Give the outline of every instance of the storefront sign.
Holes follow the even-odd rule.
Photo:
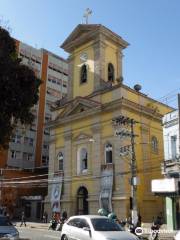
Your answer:
[[[152,192],[157,193],[165,193],[174,192],[178,191],[178,180],[174,178],[170,178],[168,179],[155,179],[151,181],[151,188]]]

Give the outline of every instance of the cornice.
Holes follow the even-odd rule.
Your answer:
[[[138,113],[146,115],[146,116],[157,120],[158,121],[162,121],[162,119],[163,115],[157,112],[152,109],[147,107],[133,102],[129,100],[122,97],[121,99],[115,100],[109,103],[104,104],[103,107],[103,111],[113,111],[111,110],[115,109],[117,110],[118,108],[128,109],[132,112]]]
[[[86,111],[75,114],[62,118],[52,121],[49,123],[48,122],[48,127],[52,129],[58,127],[56,126],[67,124],[78,120],[83,119],[86,117],[93,116],[91,115],[99,114],[101,111],[101,106],[99,106],[94,108],[93,108]]]
[[[161,122],[162,118],[162,114],[159,113],[152,109],[133,102],[129,100],[124,98],[120,98],[120,99],[112,101],[103,105],[97,106],[99,107],[92,108],[86,111],[75,114],[68,116],[62,117],[64,118],[57,119],[47,124],[49,128],[53,129],[60,125],[71,123],[74,121],[80,120],[93,115],[102,113],[103,112],[111,112],[114,110],[121,109],[125,109],[135,113],[138,113],[142,115],[142,114],[149,118],[151,118],[157,121]]]

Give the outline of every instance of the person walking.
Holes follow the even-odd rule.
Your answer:
[[[21,215],[21,222],[20,227],[24,224],[26,228],[26,226],[25,215],[24,210]]]

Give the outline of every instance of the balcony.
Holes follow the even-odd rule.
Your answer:
[[[110,170],[114,171],[114,164],[112,163],[107,163],[109,164],[105,164],[101,165],[101,170]]]
[[[162,174],[167,176],[174,177],[180,177],[180,157],[177,158],[168,160],[165,160],[161,165],[161,170]]]

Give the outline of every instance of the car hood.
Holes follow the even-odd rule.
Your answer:
[[[103,239],[118,240],[137,240],[137,237],[134,235],[126,231],[102,231],[100,232],[95,232],[97,239]]]

